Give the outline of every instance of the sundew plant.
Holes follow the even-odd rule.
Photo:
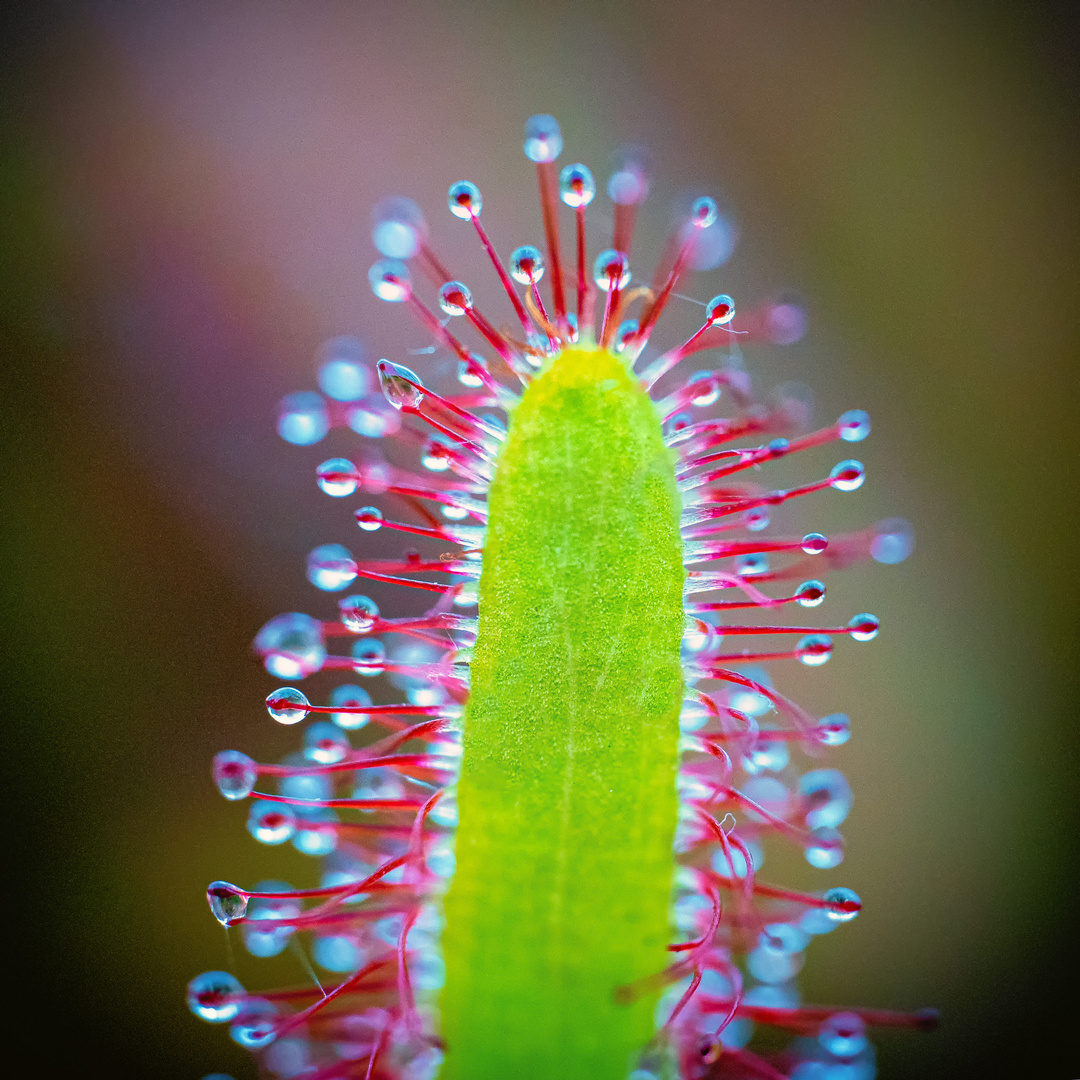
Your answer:
[[[545,247],[518,246],[505,265],[483,226],[481,191],[464,180],[449,189],[449,209],[483,245],[508,301],[508,326],[497,327],[435,252],[420,208],[401,198],[376,207],[371,287],[380,299],[413,312],[458,376],[453,388],[384,358],[374,375],[353,338],[328,343],[316,391],[283,400],[278,430],[291,444],[315,444],[335,425],[363,437],[354,459],[330,458],[316,470],[327,495],[367,503],[354,511],[361,534],[389,528],[427,549],[375,560],[330,543],[311,552],[306,573],[316,588],[344,595],[333,618],[289,612],[270,621],[255,638],[256,653],[280,685],[266,699],[274,721],[304,726],[301,751],[268,765],[235,750],[218,753],[212,771],[224,798],[249,802],[247,829],[261,844],[293,846],[322,861],[320,885],[298,890],[279,880],[209,886],[209,907],[255,957],[297,948],[325,974],[297,986],[248,992],[230,972],[205,972],[189,984],[189,1007],[252,1051],[263,1074],[324,1080],[601,1080],[723,1077],[870,1080],[875,1072],[869,1025],[931,1026],[934,1016],[802,1004],[795,981],[809,943],[859,915],[860,897],[833,880],[852,796],[844,776],[821,758],[850,737],[847,715],[814,716],[778,689],[785,664],[824,665],[836,642],[873,640],[879,620],[864,612],[808,627],[799,616],[825,602],[827,574],[863,559],[900,563],[913,546],[907,524],[894,519],[845,535],[772,535],[769,513],[806,495],[859,488],[865,470],[847,456],[814,482],[783,489],[772,476],[785,456],[864,440],[871,422],[858,410],[811,431],[804,400],[787,392],[759,399],[741,362],[746,343],[785,344],[801,335],[801,312],[769,301],[743,314],[726,293],[702,303],[703,324],[687,341],[656,346],[664,312],[690,273],[720,263],[729,230],[711,197],[697,198],[672,235],[647,286],[631,277],[633,223],[649,187],[641,162],[629,153],[609,178],[614,234],[591,259],[585,220],[597,187],[586,165],[558,166],[562,134],[551,116],[531,117],[523,146],[538,175]],[[766,883],[758,874],[770,844],[794,844],[826,880],[812,893]],[[422,617],[392,618],[352,587],[365,579],[420,590],[434,602]],[[414,446],[419,465],[410,472],[363,448],[392,435]],[[376,705],[363,683],[384,678],[404,700]],[[689,371],[688,358],[712,350],[717,368]],[[759,1039],[767,1026],[791,1037]]]

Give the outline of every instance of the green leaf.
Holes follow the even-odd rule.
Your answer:
[[[447,1053],[444,1076],[461,1080],[623,1080],[633,1057],[653,1035],[654,994],[627,1006],[614,1003],[614,989],[660,971],[666,964],[676,800],[678,717],[684,688],[679,656],[684,623],[682,550],[673,466],[655,407],[622,361],[603,349],[568,348],[532,383],[514,413],[492,487],[462,772],[458,787],[457,870],[445,902],[444,952],[448,976],[440,1005]]]

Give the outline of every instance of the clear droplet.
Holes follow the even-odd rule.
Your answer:
[[[904,561],[914,549],[914,531],[909,523],[902,519],[895,518],[886,520],[878,524],[876,534],[871,542],[870,551],[872,558],[881,564],[892,565]]]
[[[278,955],[286,948],[295,931],[295,927],[286,925],[268,930],[251,924],[265,920],[292,920],[301,914],[302,906],[298,899],[291,897],[276,898],[254,897],[249,901],[248,914],[241,930],[245,947],[251,955],[264,958]],[[258,882],[253,892],[291,892],[292,888],[288,883],[271,880]]]
[[[688,413],[684,412],[680,412],[669,418],[664,425],[664,433],[666,437],[670,437],[684,430],[693,424],[693,417]]]
[[[800,639],[795,650],[798,659],[807,666],[819,666],[825,663],[830,659],[833,647],[832,639],[828,635],[820,634],[811,634]]]
[[[318,380],[320,388],[329,398],[345,402],[357,400],[369,392],[371,379],[370,371],[364,362],[365,350],[361,340],[351,336],[339,336],[328,341],[322,346]]]
[[[807,315],[804,308],[794,303],[785,302],[772,305],[768,310],[766,316],[767,333],[771,342],[778,345],[790,345],[802,339],[807,329]]]
[[[322,440],[328,432],[330,425],[325,399],[319,394],[311,391],[289,394],[279,402],[278,415],[278,433],[283,440],[294,445],[312,445]]]
[[[706,306],[706,316],[705,325],[709,326],[726,325],[735,317],[735,303],[732,297],[726,294],[719,294],[711,299]]]
[[[755,532],[762,531],[768,527],[770,523],[770,513],[764,508],[756,508],[745,513],[743,520],[744,526],[748,531]]]
[[[590,170],[584,164],[572,164],[563,168],[560,174],[560,193],[563,203],[574,208],[588,205],[593,200],[596,190],[596,183]]]
[[[413,200],[401,197],[392,197],[381,201],[374,207],[372,215],[372,238],[374,245],[382,256],[393,259],[406,260],[416,255],[427,234],[427,226],[422,211]]]
[[[752,775],[766,771],[779,771],[785,768],[789,761],[789,749],[785,740],[768,740],[763,731],[762,736],[749,753],[743,756],[742,761],[744,770]]]
[[[352,655],[355,661],[354,670],[359,674],[366,677],[371,677],[381,674],[384,668],[386,653],[384,645],[378,639],[364,639],[356,642],[352,649]]]
[[[628,257],[623,253],[613,249],[608,249],[601,253],[597,258],[594,264],[594,279],[597,287],[606,292],[624,289],[631,279],[631,275]]]
[[[538,283],[544,277],[545,267],[543,257],[539,249],[532,245],[522,245],[513,251],[510,262],[510,274],[519,284],[530,285]]]
[[[525,123],[524,153],[532,161],[538,163],[555,161],[562,152],[563,142],[560,127],[554,117],[548,114],[537,114],[530,117]]]
[[[810,608],[819,606],[825,598],[826,590],[824,583],[818,580],[809,580],[802,583],[795,592],[796,601],[802,606]]]
[[[688,378],[688,386],[694,386],[695,394],[690,400],[695,407],[708,407],[717,402],[721,395],[721,383],[716,371],[699,370]]]
[[[861,642],[873,640],[877,636],[879,629],[879,621],[877,617],[869,613],[863,613],[853,617],[849,623],[850,635],[853,640]]]
[[[246,798],[254,788],[258,775],[257,763],[246,754],[238,751],[226,750],[215,755],[213,762],[213,778],[220,793],[227,799],[234,801]]]
[[[822,534],[814,532],[806,534],[801,541],[801,548],[804,553],[810,555],[815,555],[823,553],[826,549],[828,545],[827,538]]]
[[[224,881],[215,881],[207,888],[207,900],[214,918],[223,925],[227,927],[243,919],[248,907],[248,895],[236,886]]]
[[[204,1020],[213,1023],[228,1023],[236,1017],[246,996],[244,988],[234,976],[226,972],[218,971],[209,971],[198,976],[188,984],[187,993],[188,1006],[195,1015]]]
[[[352,430],[363,437],[375,439],[395,435],[400,429],[401,423],[399,413],[390,407],[382,393],[378,392],[367,396],[348,410],[347,423]]]
[[[840,1012],[832,1015],[822,1023],[818,1037],[819,1043],[826,1052],[837,1058],[846,1059],[854,1058],[863,1052],[868,1046],[865,1024],[861,1017],[852,1012]]]
[[[754,577],[768,572],[769,564],[767,556],[763,553],[743,554],[734,559],[734,572],[741,577]]]
[[[826,910],[830,919],[834,922],[847,922],[856,917],[861,910],[861,901],[857,893],[850,889],[842,887],[835,887],[824,893],[823,898],[829,905]]]
[[[344,760],[352,750],[347,734],[338,726],[329,721],[320,721],[308,727],[304,734],[304,754],[309,760],[322,765],[333,764]]]
[[[448,193],[448,203],[450,211],[456,216],[464,220],[469,220],[474,217],[479,217],[482,209],[482,196],[476,185],[468,181],[460,181],[451,186]]]
[[[352,632],[361,634],[370,632],[379,617],[379,609],[375,601],[364,595],[357,594],[339,600],[339,608],[342,623]]]
[[[423,385],[418,375],[409,368],[394,364],[386,360],[380,360],[377,366],[381,388],[387,400],[396,409],[400,410],[404,408],[416,409],[424,399]]]
[[[246,998],[238,1019],[231,1025],[229,1033],[232,1040],[239,1045],[249,1049],[256,1049],[270,1044],[276,1038],[276,1006],[264,998],[253,998]]]
[[[339,544],[325,544],[314,548],[307,557],[306,569],[308,580],[319,589],[330,592],[339,591],[349,586],[357,577],[357,567],[348,549]]]
[[[616,163],[607,185],[607,192],[612,201],[620,205],[638,205],[644,201],[650,191],[643,153],[638,147],[623,147],[616,156]]]
[[[377,262],[370,267],[368,277],[374,295],[381,300],[394,303],[406,301],[411,294],[411,275],[405,263],[398,260],[385,259]]]
[[[637,337],[640,327],[637,319],[628,319],[620,323],[612,343],[612,350],[617,354],[623,353],[632,340]]]
[[[304,854],[316,857],[324,856],[334,851],[337,845],[337,828],[338,816],[331,807],[299,807],[296,812],[297,828],[292,838],[292,844],[294,848]]]
[[[801,950],[789,948],[787,936],[778,931],[781,926],[804,939],[806,938],[797,929],[786,924],[775,924],[768,929],[776,932],[763,931],[760,937],[758,946],[746,956],[746,965],[748,970],[759,982],[768,984],[783,983],[794,977],[802,968],[805,958],[804,954]]]
[[[292,687],[283,687],[272,692],[266,699],[266,705],[271,718],[284,725],[293,725],[303,720],[308,713],[310,702],[304,693]]]
[[[471,291],[460,281],[446,282],[440,289],[439,296],[440,307],[448,316],[462,316],[474,306]]]
[[[358,485],[358,477],[353,463],[343,458],[334,458],[323,462],[317,468],[316,472],[318,485],[323,492],[334,497],[345,497],[354,493]]]
[[[811,831],[812,839],[804,849],[804,856],[807,862],[812,866],[819,869],[831,869],[843,863],[844,853],[843,838],[837,829],[829,827],[819,827]]]
[[[453,447],[449,440],[439,435],[435,435],[428,438],[421,453],[421,463],[425,469],[435,472],[443,472],[450,468],[453,458]]]
[[[251,805],[247,822],[247,829],[256,840],[267,845],[279,845],[287,841],[293,835],[296,825],[295,817],[287,805],[268,801],[258,800]]]
[[[332,690],[329,699],[329,705],[340,707],[367,707],[373,703],[370,694],[361,687],[351,684],[342,684]],[[340,727],[347,730],[356,730],[367,725],[370,719],[367,714],[358,712],[336,712],[331,715],[331,720]]]
[[[809,828],[836,827],[843,823],[851,809],[852,801],[851,789],[843,773],[835,769],[818,769],[805,774],[799,779],[798,792],[806,809],[805,820]]]
[[[365,961],[365,954],[357,940],[353,936],[326,934],[316,937],[312,947],[312,954],[316,964],[326,971],[337,973],[351,973],[357,971]]]
[[[820,743],[827,746],[835,746],[842,745],[850,739],[850,721],[847,715],[840,713],[836,713],[821,718],[815,729],[815,736]]]
[[[320,670],[326,658],[321,622],[305,614],[294,612],[280,615],[270,620],[259,632],[254,641],[254,648],[262,658],[267,671],[278,678],[289,679],[300,679]]]
[[[478,354],[470,353],[470,360],[458,360],[458,380],[462,385],[474,389],[479,388],[485,384],[480,372],[487,371],[487,364],[483,357]]]
[[[356,511],[356,519],[359,526],[362,530],[370,532],[376,531],[381,528],[384,520],[382,513],[377,507],[367,506]]]
[[[706,195],[695,200],[691,210],[690,221],[693,226],[699,230],[708,228],[717,220],[718,212],[715,200]]]
[[[830,474],[830,482],[832,487],[837,490],[846,492],[855,490],[862,486],[864,479],[864,466],[856,460],[847,460],[839,463],[833,468]]]
[[[851,410],[840,416],[837,422],[837,427],[842,440],[850,442],[858,442],[863,440],[870,434],[870,416],[862,410]]]

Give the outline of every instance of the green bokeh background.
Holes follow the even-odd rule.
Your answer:
[[[446,184],[467,175],[485,190],[488,225],[502,248],[540,236],[532,184],[518,147],[522,118],[542,109],[562,118],[568,153],[603,173],[612,148],[631,137],[652,147],[658,180],[637,251],[658,251],[668,199],[691,187],[721,192],[742,230],[737,257],[693,288],[754,299],[790,285],[808,299],[812,331],[798,347],[747,355],[762,384],[798,378],[814,387],[823,421],[854,405],[874,416],[865,489],[806,507],[806,525],[829,529],[899,513],[915,523],[919,547],[903,567],[857,570],[830,590],[829,612],[876,611],[884,622],[878,641],[781,683],[814,710],[850,712],[856,735],[840,757],[856,793],[847,860],[831,877],[864,896],[861,919],[812,947],[802,984],[809,999],[944,1010],[936,1036],[887,1034],[878,1041],[882,1077],[1080,1076],[1076,1036],[1077,381],[1076,28],[1065,5],[628,2],[544,5],[194,3],[47,5],[5,23],[0,174],[3,209],[3,594],[11,975],[18,1032],[5,1055],[38,1076],[197,1077],[217,1069],[254,1075],[224,1032],[193,1021],[181,1000],[187,978],[228,958],[200,894],[207,880],[309,875],[299,859],[257,848],[208,781],[211,753],[231,745],[268,757],[286,752],[295,733],[270,729],[260,702],[272,685],[247,652],[254,630],[276,610],[321,610],[301,574],[303,552],[324,539],[356,544],[344,511],[315,493],[310,469],[345,441],[300,452],[275,442],[271,420],[278,396],[312,384],[314,349],[335,332],[361,332],[392,359],[423,343],[412,327],[366,295],[368,206],[397,190],[421,199],[463,279],[481,281],[482,258],[440,211]],[[814,887],[821,876],[777,856],[765,876]]]

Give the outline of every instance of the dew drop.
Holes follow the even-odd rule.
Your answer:
[[[769,566],[767,555],[760,553],[740,555],[734,559],[734,572],[741,577],[754,577],[768,572]]]
[[[272,692],[266,699],[266,705],[271,718],[284,725],[292,725],[301,721],[306,717],[310,704],[308,699],[304,693],[292,687],[284,687]]]
[[[226,972],[218,971],[210,971],[199,975],[188,984],[187,993],[188,1006],[195,1015],[204,1020],[213,1023],[228,1023],[236,1017],[246,996],[244,988],[234,976]]]
[[[833,647],[832,639],[828,635],[818,634],[804,636],[798,643],[795,650],[797,657],[805,666],[821,666],[830,659]]]
[[[395,303],[407,300],[411,294],[411,275],[405,263],[395,259],[385,259],[377,262],[370,267],[368,274],[369,282],[375,296],[382,300]]]
[[[538,283],[543,277],[545,270],[543,257],[539,249],[532,245],[523,245],[513,251],[510,261],[510,274],[519,284],[530,285]]]
[[[806,810],[805,819],[809,828],[838,827],[846,818],[852,806],[852,795],[850,787],[842,772],[835,769],[820,769],[805,773],[799,780],[798,791]]]
[[[345,497],[351,495],[356,491],[358,484],[358,475],[355,467],[350,460],[342,458],[334,458],[323,462],[317,468],[316,472],[318,485],[323,492],[333,497]]]
[[[364,595],[357,594],[339,600],[339,609],[343,625],[353,633],[369,633],[379,616],[379,609],[375,601]]]
[[[862,486],[865,478],[863,465],[859,462],[854,460],[847,460],[839,463],[833,468],[830,474],[830,482],[832,487],[837,490],[846,492],[855,490]]]
[[[841,439],[848,442],[858,442],[863,440],[870,434],[870,416],[863,410],[851,410],[840,416],[837,422],[837,426]]]
[[[419,376],[409,368],[394,364],[386,360],[380,360],[377,367],[381,387],[386,398],[394,408],[400,410],[404,408],[416,409],[424,398],[423,387]]]
[[[594,264],[594,279],[598,288],[605,292],[609,292],[613,289],[621,290],[631,281],[631,274],[628,257],[623,253],[613,249],[607,249],[598,256]]]
[[[487,370],[487,363],[483,357],[475,353],[469,353],[470,360],[458,360],[458,381],[464,386],[475,389],[485,385],[480,373]]]
[[[744,770],[752,775],[767,771],[779,771],[785,768],[789,761],[789,750],[785,740],[767,740],[763,731],[762,736],[758,741],[751,752],[743,756],[742,763]]]
[[[767,510],[763,508],[757,508],[746,512],[743,518],[744,527],[749,531],[754,532],[762,531],[768,527],[770,523],[770,516]]]
[[[333,706],[344,707],[367,707],[373,703],[370,694],[361,687],[350,684],[342,684],[330,691],[329,704]],[[355,730],[366,726],[370,719],[367,714],[356,712],[334,712],[331,716],[332,721],[340,727],[347,730]]]
[[[710,326],[725,325],[731,322],[735,314],[735,303],[732,297],[726,294],[719,294],[711,299],[706,306],[706,318],[705,325]]]
[[[563,143],[560,127],[554,117],[548,114],[535,114],[526,121],[523,149],[527,158],[536,163],[544,163],[556,160],[562,151]]]
[[[620,205],[636,205],[641,203],[647,198],[649,190],[648,178],[642,153],[637,147],[625,147],[617,156],[616,166],[608,181],[607,192],[612,201]]]
[[[563,168],[560,174],[560,193],[563,203],[573,208],[586,206],[593,200],[596,190],[596,183],[590,170],[584,164],[572,164]]]
[[[306,572],[309,581],[321,590],[331,592],[339,591],[349,586],[357,577],[357,567],[348,549],[339,544],[325,544],[314,548],[307,557]]]
[[[244,1003],[238,1019],[231,1026],[229,1032],[231,1039],[239,1045],[249,1049],[255,1049],[265,1046],[274,1041],[276,1034],[275,1020],[277,1013],[276,1005],[263,998],[248,998]]]
[[[850,635],[853,640],[863,642],[872,640],[877,636],[879,628],[879,621],[877,617],[868,613],[863,613],[853,617],[848,624],[851,631]]]
[[[258,772],[256,761],[240,751],[226,750],[215,755],[213,763],[213,778],[220,793],[228,800],[234,801],[246,798],[252,791],[257,780]]]
[[[319,385],[324,394],[337,401],[348,402],[357,400],[369,392],[371,379],[370,372],[364,363],[365,349],[360,339],[350,336],[340,336],[325,342],[321,351],[322,358],[318,373]]]
[[[826,590],[824,583],[818,580],[809,580],[802,583],[797,589],[795,593],[796,600],[801,606],[810,608],[819,606],[825,598]]]
[[[370,532],[376,531],[381,528],[384,520],[382,513],[377,507],[367,506],[356,511],[356,519],[359,526],[362,530]]]
[[[327,656],[320,622],[305,614],[293,612],[277,616],[269,621],[259,632],[254,641],[254,648],[262,658],[267,671],[278,678],[289,679],[303,678],[321,669]]]
[[[414,201],[401,197],[393,197],[381,201],[374,207],[372,215],[372,238],[374,245],[381,255],[388,258],[404,260],[416,255],[427,233],[427,226],[422,211]]]
[[[363,951],[356,939],[351,936],[326,934],[316,937],[312,947],[312,954],[316,964],[324,970],[335,973],[350,973],[359,970],[365,959]]]
[[[692,404],[697,407],[707,407],[718,401],[721,395],[721,383],[716,371],[708,370],[698,370],[688,380],[688,387],[693,386],[696,394],[690,399]]]
[[[847,715],[840,713],[835,713],[821,718],[814,730],[814,734],[820,743],[827,746],[835,746],[842,745],[850,739],[850,721]]]
[[[826,827],[820,827],[811,830],[812,839],[804,849],[804,856],[807,862],[812,866],[819,869],[831,869],[841,864],[844,857],[843,838],[836,828]]]
[[[227,927],[243,919],[248,907],[248,897],[246,893],[233,884],[219,880],[212,883],[207,890],[207,900],[214,918],[223,925]]]
[[[324,856],[335,850],[337,843],[337,815],[333,809],[328,807],[299,807],[296,812],[297,828],[291,840],[294,848],[304,854],[312,856]]]
[[[396,434],[400,427],[400,418],[398,412],[390,407],[382,393],[378,393],[367,396],[348,410],[347,423],[352,430],[363,437],[376,439]]]
[[[707,196],[696,199],[691,210],[690,220],[693,226],[699,230],[708,228],[717,220],[718,212],[715,200]]]
[[[823,1022],[819,1031],[818,1042],[826,1052],[840,1059],[848,1059],[858,1056],[868,1045],[864,1021],[857,1014],[849,1012],[840,1012],[832,1015]]]
[[[259,800],[252,804],[247,821],[247,829],[258,842],[268,845],[281,845],[293,835],[296,825],[295,816],[286,805]]]
[[[465,284],[459,281],[450,281],[442,285],[439,292],[439,304],[444,313],[451,316],[462,316],[474,306],[471,292]]]
[[[830,905],[826,910],[829,917],[835,922],[847,922],[856,917],[861,910],[862,905],[859,896],[852,890],[842,887],[835,887],[824,893],[823,899]]]
[[[276,899],[261,897],[253,897],[249,904],[247,917],[241,931],[245,947],[251,955],[264,958],[279,955],[287,946],[295,931],[295,927],[286,925],[268,930],[251,924],[266,920],[292,920],[301,914],[302,906],[298,899],[291,897]],[[266,880],[258,883],[253,892],[292,892],[292,886],[280,881]]]
[[[310,726],[304,733],[304,756],[317,764],[328,765],[343,761],[352,750],[347,734],[338,726],[327,720],[318,722]]]
[[[359,674],[366,677],[377,676],[383,672],[385,664],[386,652],[382,642],[376,639],[367,639],[356,642],[352,649],[352,655],[354,659],[354,670]]]
[[[904,561],[914,549],[914,532],[910,524],[903,519],[895,518],[886,520],[878,524],[876,534],[870,543],[870,552],[873,559],[881,564],[892,565]]]
[[[464,220],[469,220],[474,217],[479,217],[482,209],[482,196],[476,185],[468,181],[460,181],[451,186],[448,193],[448,203],[450,211],[456,216]]]
[[[822,534],[814,532],[806,534],[801,541],[801,548],[804,553],[810,555],[817,555],[823,553],[826,549],[828,545],[827,538]]]
[[[279,402],[278,415],[278,433],[283,440],[294,445],[312,445],[322,440],[328,432],[330,424],[325,401],[320,394],[311,391],[289,394]]]

